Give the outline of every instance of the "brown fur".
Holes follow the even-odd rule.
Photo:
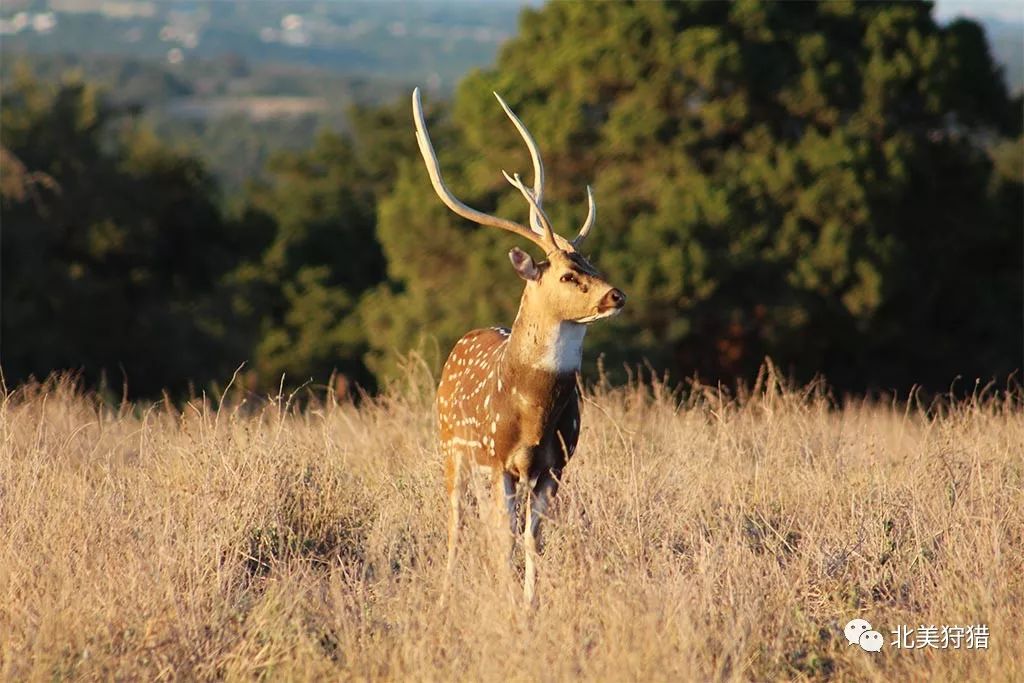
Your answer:
[[[443,181],[438,160],[427,131],[418,87],[412,97],[416,139],[434,190],[449,209],[467,220],[515,233],[542,248],[550,260],[537,265],[529,255],[517,248],[508,253],[513,266],[526,285],[513,330],[497,329],[471,331],[456,343],[443,369],[437,400],[440,444],[446,463],[446,480],[451,508],[447,570],[450,578],[460,524],[461,500],[469,469],[475,465],[490,469],[498,510],[507,513],[511,532],[518,530],[517,489],[525,494],[524,544],[526,552],[524,592],[528,602],[533,603],[537,538],[540,521],[557,490],[560,474],[575,448],[579,432],[579,397],[575,386],[587,324],[620,312],[626,296],[606,282],[577,250],[596,222],[596,206],[591,189],[587,186],[588,214],[576,238],[570,241],[555,233],[543,206],[544,171],[540,153],[533,137],[500,96],[494,94],[528,146],[533,164],[534,185],[529,189],[517,174],[502,173],[530,204],[529,226],[474,210],[453,195]]]
[[[509,330],[504,327],[470,331],[456,343],[444,367],[437,397],[440,440],[445,457],[449,494],[453,491],[456,460],[465,456],[477,465],[491,468],[495,472],[506,471],[520,481],[536,478],[542,470],[552,470],[557,478],[575,448],[579,433],[579,407],[575,373],[555,373],[517,364],[508,355]]]
[[[556,491],[562,472],[576,448],[580,430],[580,410],[577,380],[585,323],[618,313],[625,297],[601,278],[597,271],[578,254],[554,251],[549,261],[535,266],[527,255],[514,251],[511,260],[527,283],[513,330],[494,328],[470,331],[455,344],[443,368],[437,399],[440,446],[445,459],[446,484],[451,506],[448,565],[450,571],[454,560],[460,523],[461,500],[471,467],[482,467],[490,471],[497,509],[507,516],[512,534],[520,527],[520,515],[516,507],[516,488],[526,493],[524,540],[527,553],[525,592],[528,600],[533,601],[534,563],[539,523]]]

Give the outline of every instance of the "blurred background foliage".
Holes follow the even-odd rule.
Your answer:
[[[502,46],[494,66],[467,74],[447,99],[436,88],[425,96],[433,139],[454,192],[476,208],[525,221],[526,205],[499,172],[530,170],[526,149],[490,93],[500,92],[540,141],[548,173],[546,207],[563,233],[574,233],[585,217],[585,185],[594,185],[599,219],[585,251],[631,299],[623,316],[591,328],[585,361],[602,357],[614,380],[624,365],[645,361],[677,378],[697,374],[705,381],[750,378],[766,355],[801,380],[820,373],[841,390],[944,388],[956,377],[1003,380],[1022,363],[1024,180],[1020,94],[1012,98],[981,27],[969,19],[937,24],[930,3],[771,3],[744,0],[734,3],[554,3],[521,11],[518,32]],[[105,381],[140,396],[192,390],[227,380],[243,360],[245,386],[259,391],[337,377],[371,390],[394,374],[402,352],[419,348],[436,367],[454,340],[473,327],[513,321],[521,288],[505,257],[516,238],[455,219],[434,195],[413,139],[408,89],[393,82],[376,89],[356,80],[345,120],[310,128],[230,118],[207,130],[144,116],[146,107],[195,87],[188,77],[117,71],[145,93],[133,99],[43,59],[13,67],[5,61],[2,120],[2,363],[8,385],[60,369],[78,369],[89,383]],[[243,59],[206,70],[253,76]],[[270,155],[264,144],[276,135],[291,142]]]

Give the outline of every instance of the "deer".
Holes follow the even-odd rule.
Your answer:
[[[539,247],[545,258],[538,262],[517,246],[508,253],[512,267],[525,284],[517,314],[511,328],[494,327],[469,331],[455,343],[442,369],[436,397],[438,433],[449,505],[446,575],[450,581],[456,556],[466,486],[474,470],[488,474],[499,519],[508,516],[508,563],[512,566],[517,535],[521,528],[524,552],[523,595],[526,605],[535,605],[540,526],[558,490],[563,471],[577,447],[581,422],[579,379],[583,340],[589,324],[620,314],[625,304],[626,294],[610,284],[579,250],[596,222],[596,203],[590,186],[586,187],[588,214],[576,237],[570,241],[555,232],[543,207],[545,177],[541,154],[530,131],[495,91],[494,95],[528,147],[533,167],[533,188],[527,187],[518,174],[501,173],[529,204],[529,226],[470,208],[447,189],[426,125],[419,88],[412,95],[416,139],[435,193],[453,213],[478,225],[510,231]]]

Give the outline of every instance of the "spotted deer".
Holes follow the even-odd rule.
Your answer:
[[[443,203],[457,215],[481,225],[504,229],[527,239],[541,249],[546,259],[538,263],[519,247],[508,252],[513,268],[526,284],[512,329],[498,327],[469,331],[454,346],[443,368],[436,400],[440,445],[445,463],[445,479],[450,505],[447,568],[449,578],[456,555],[463,497],[472,468],[489,472],[498,513],[508,518],[510,562],[521,521],[525,554],[524,595],[527,604],[534,604],[539,524],[557,491],[563,469],[574,452],[580,431],[580,410],[577,380],[587,324],[619,314],[627,300],[623,292],[609,284],[578,250],[595,223],[596,207],[591,188],[587,187],[588,215],[577,237],[570,241],[555,233],[543,208],[544,170],[538,146],[528,130],[496,92],[495,96],[527,145],[533,163],[534,185],[529,189],[517,175],[502,174],[529,203],[529,226],[474,210],[455,197],[446,186],[425,123],[418,87],[412,97],[417,141],[434,189]]]

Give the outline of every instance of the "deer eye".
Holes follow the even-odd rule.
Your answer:
[[[561,276],[560,281],[563,282],[569,282],[578,284],[577,278],[571,273],[566,273]]]

